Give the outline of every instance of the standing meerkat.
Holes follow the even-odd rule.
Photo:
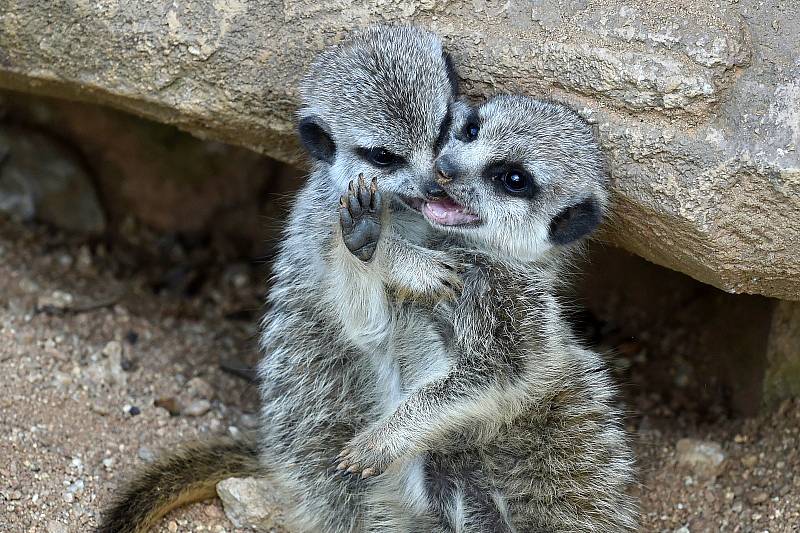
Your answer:
[[[349,484],[331,474],[330,461],[352,437],[394,409],[402,399],[397,352],[410,349],[442,352],[446,349],[436,328],[430,321],[394,316],[384,287],[400,287],[419,298],[431,301],[451,297],[460,280],[447,254],[422,246],[432,229],[418,214],[398,207],[397,215],[380,220],[360,218],[342,226],[336,207],[350,180],[361,173],[377,176],[388,199],[421,196],[417,186],[432,177],[434,160],[448,138],[457,77],[438,37],[419,28],[378,26],[356,33],[342,43],[321,53],[302,83],[298,134],[312,158],[312,171],[305,186],[298,194],[276,258],[260,344],[265,355],[258,368],[262,404],[260,426],[253,442],[221,442],[191,446],[156,461],[125,486],[104,517],[98,531],[106,533],[143,533],[172,508],[214,496],[216,482],[234,475],[256,475],[269,477],[285,504],[285,513],[290,530],[338,533],[364,530],[367,484]],[[368,243],[377,228],[381,233],[380,246],[374,250]]]
[[[401,366],[413,366],[425,360],[426,378],[402,384],[407,392],[397,409],[354,437],[336,459],[338,470],[370,479],[374,531],[537,532],[617,532],[636,528],[636,505],[625,492],[633,480],[633,459],[614,404],[616,389],[600,356],[579,346],[563,317],[556,290],[573,243],[590,233],[600,222],[607,203],[606,178],[600,150],[586,121],[566,106],[519,96],[499,96],[469,112],[462,106],[454,125],[455,135],[437,160],[438,180],[420,185],[425,195],[406,199],[438,232],[429,246],[447,252],[463,269],[463,290],[455,302],[439,301],[427,314],[448,340],[448,350],[437,372],[431,372],[431,352],[403,352]],[[363,183],[341,207],[343,226],[360,217],[376,217],[376,205]],[[419,461],[423,464],[424,503],[409,501],[400,472]],[[424,518],[435,524],[421,530],[419,524]],[[409,510],[427,508],[416,517]],[[407,312],[425,316],[425,309]]]

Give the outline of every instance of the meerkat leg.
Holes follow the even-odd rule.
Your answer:
[[[497,533],[517,533],[511,522],[511,517],[504,497],[499,491],[491,487],[479,457],[473,453],[456,453],[447,455],[429,454],[425,464],[426,488],[429,495],[430,507],[445,531],[463,533],[480,533],[489,531]]]
[[[523,315],[518,316],[519,300],[530,299],[531,295],[487,290],[493,281],[487,277],[486,269],[473,269],[465,275],[466,289],[456,305],[453,324],[453,351],[459,355],[446,375],[432,380],[416,389],[387,417],[355,436],[340,454],[338,468],[360,473],[364,478],[379,474],[399,457],[436,448],[445,439],[463,430],[489,434],[504,421],[497,418],[500,412],[505,419],[513,419],[531,393],[526,387],[526,373],[531,371],[530,351],[535,346],[540,353],[560,349],[555,340],[542,334],[544,324],[517,324],[518,329],[527,331],[526,335],[506,335],[504,328],[499,328],[495,317],[500,317],[507,323],[528,319]],[[544,298],[539,304],[545,308],[553,303]],[[537,368],[535,372],[546,373],[548,368]]]
[[[380,474],[393,462],[400,457],[425,451],[451,434],[468,428],[482,425],[488,427],[497,423],[496,414],[501,412],[505,417],[518,411],[517,403],[524,396],[524,392],[509,385],[510,380],[499,380],[490,375],[481,375],[456,367],[447,376],[424,385],[407,398],[388,418],[355,436],[336,458],[338,470],[344,470],[365,478]]]

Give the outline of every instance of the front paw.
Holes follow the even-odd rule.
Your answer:
[[[444,301],[456,301],[463,290],[463,280],[460,265],[453,262],[448,258],[437,258],[428,259],[412,272],[404,272],[405,276],[401,278],[394,284],[395,294],[400,300],[409,299],[427,301],[433,303]]]
[[[439,261],[434,264],[432,275],[428,278],[431,285],[431,291],[435,300],[455,301],[461,293],[463,288],[463,283],[462,270],[461,266],[449,261]]]
[[[346,476],[353,475],[358,476],[363,479],[379,475],[392,463],[395,458],[377,432],[368,432],[355,437],[333,462],[337,464],[336,470]]]
[[[357,184],[351,181],[348,188],[348,193],[341,197],[339,210],[343,241],[350,252],[364,262],[371,260],[376,248],[381,232],[381,214],[382,210],[380,194],[377,189],[377,179],[373,178],[369,186],[361,173],[358,179]]]

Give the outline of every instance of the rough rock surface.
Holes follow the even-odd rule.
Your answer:
[[[177,3],[155,0],[61,3],[8,0],[0,15],[0,86],[107,104],[176,125],[196,134],[251,147],[286,161],[298,161],[292,121],[298,78],[316,52],[341,37],[351,28],[378,21],[423,23],[444,36],[460,67],[466,93],[476,97],[500,91],[518,91],[571,101],[596,123],[609,155],[617,208],[609,233],[611,240],[644,257],[731,292],[748,292],[800,301],[800,69],[796,59],[800,54],[800,4],[783,0],[695,1],[550,0],[452,3],[442,2],[307,0],[263,3],[245,0],[202,3]]]
[[[267,479],[247,477],[249,478],[229,478],[217,484],[217,493],[223,503],[225,514],[237,528],[245,528],[260,531],[269,531],[284,524],[279,512],[280,504],[275,495],[276,491]]]
[[[693,439],[684,438],[679,440],[676,445],[678,464],[690,469],[693,473],[702,478],[714,478],[722,472],[726,458],[721,447],[718,443],[710,441],[701,441]]]
[[[91,178],[84,168],[77,154],[50,136],[23,128],[0,124],[0,211],[10,214],[20,220],[40,220],[70,231],[86,233],[101,233],[106,227],[105,217]]]

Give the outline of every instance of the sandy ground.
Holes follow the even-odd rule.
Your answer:
[[[263,292],[262,275],[243,266],[214,268],[198,286],[188,287],[182,280],[191,274],[159,273],[119,265],[119,256],[107,254],[104,247],[72,244],[42,228],[24,228],[0,221],[0,447],[0,532],[89,532],[116,485],[161,449],[193,437],[237,431],[252,426],[257,397],[253,385],[218,370],[219,359],[253,360],[259,295]],[[629,426],[640,459],[641,485],[636,489],[642,500],[642,532],[800,532],[800,404],[786,401],[777,412],[755,419],[695,425],[683,413],[665,412],[657,403],[632,400]],[[165,518],[158,531],[235,531],[216,501],[181,510]],[[677,441],[685,437],[718,442],[726,459],[715,478],[678,464]],[[193,414],[172,415],[154,401],[192,406]]]

